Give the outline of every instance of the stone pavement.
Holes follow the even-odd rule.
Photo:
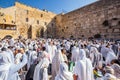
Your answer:
[[[26,73],[25,73],[21,75],[20,76],[21,80],[25,80],[25,77]],[[52,80],[52,76],[50,74],[48,77],[48,80]]]

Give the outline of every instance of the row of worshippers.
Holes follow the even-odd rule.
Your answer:
[[[69,60],[67,58],[67,56],[71,53],[66,54],[66,51],[69,52],[70,48],[71,45],[74,44],[78,44],[77,46],[73,46],[72,51],[71,49],[72,54],[71,61],[76,64],[75,65],[72,73],[73,75],[74,73],[74,80],[94,80],[94,78],[95,76],[95,79],[99,79],[103,80],[109,78],[114,78],[115,80],[120,77],[119,71],[118,73],[119,69],[119,64],[116,63],[112,64],[111,63],[112,60],[116,59],[118,62],[117,58],[118,60],[118,55],[114,55],[117,53],[114,53],[114,52],[110,46],[112,46],[112,42],[110,45],[110,43],[106,43],[103,45],[106,45],[104,49],[105,49],[106,53],[105,52],[106,56],[106,57],[103,58],[102,53],[99,53],[102,51],[103,47],[97,43],[96,42],[91,44],[92,43],[87,44],[86,42],[77,42],[79,43],[72,41],[74,42],[63,41],[59,44],[56,44],[56,46],[53,42],[52,45],[55,46],[51,49],[51,53],[53,49],[54,54],[51,55],[55,55],[52,58],[52,80],[59,80],[60,77],[60,80],[68,80],[73,79],[69,76],[70,79],[66,79],[69,77],[66,77],[67,75],[66,76],[62,74],[60,70],[63,70],[60,67],[60,65],[64,62],[68,64],[69,64]],[[105,73],[102,72],[105,70],[101,70],[106,66],[114,66],[113,65],[118,67],[118,71],[114,70],[116,71],[114,72],[119,74],[115,75],[113,75],[114,71],[111,72],[113,73],[107,73],[108,76],[107,77]],[[48,45],[47,43],[48,50],[49,48],[51,44],[51,43],[50,41]],[[96,72],[100,73],[101,74],[96,74],[97,75],[93,76],[93,70],[95,75]],[[110,71],[111,70],[114,68],[112,67],[113,68],[110,67]],[[65,49],[60,49],[63,48]],[[59,78],[58,76],[59,73]],[[87,54],[87,58],[86,56]],[[56,77],[57,75],[57,79]],[[62,75],[62,79],[61,77]],[[87,79],[86,77],[87,75]],[[117,65],[114,65],[115,64]]]
[[[9,45],[13,45],[11,44],[10,43],[11,40],[3,39],[5,40],[0,41],[0,80],[21,80],[19,76],[18,71],[20,71],[20,70],[27,62],[27,56],[26,56],[24,51],[23,48],[18,47],[16,43],[15,44],[14,43],[15,47]]]
[[[27,71],[26,80],[48,80],[48,74],[49,72],[52,73],[52,80],[98,80],[107,80],[110,78],[114,80],[115,79],[120,78],[119,70],[120,72],[119,59],[118,61],[120,51],[119,44],[118,44],[111,42],[106,42],[81,40],[77,41],[73,40],[61,40],[53,39],[55,40],[49,39],[40,39],[32,40],[28,39],[24,40],[14,40],[13,38],[11,39],[6,39],[1,41],[0,44],[1,42],[0,63],[1,61],[0,66],[1,70],[0,71],[0,80],[20,80],[19,75],[22,69],[25,65],[27,62],[26,69]],[[107,70],[104,70],[104,68],[108,68],[108,72]],[[72,70],[69,69],[72,67]],[[73,64],[72,66],[70,65]],[[27,58],[26,56],[27,54]],[[12,73],[12,77],[11,75]]]
[[[46,55],[49,61],[49,64],[42,64],[44,65],[48,65],[44,68],[46,69],[50,67],[47,66],[51,64],[53,65],[49,68],[52,68],[52,80],[59,80],[60,77],[60,79],[61,80],[69,80],[75,78],[73,79],[80,80],[86,80],[88,79],[84,79],[85,76],[89,76],[90,78],[88,78],[89,80],[98,79],[104,80],[104,76],[106,77],[105,73],[102,72],[105,70],[101,70],[107,65],[107,66],[111,66],[111,61],[118,58],[118,55],[118,53],[114,53],[114,52],[110,46],[111,46],[112,46],[112,42],[111,45],[108,43],[104,43],[105,46],[102,45],[102,43],[82,41],[65,41],[67,40],[59,41],[55,40],[51,41],[52,40],[47,40],[46,42],[44,39],[41,46],[47,49],[42,49],[46,52],[44,52]],[[74,74],[74,78],[73,76],[69,76],[70,79],[65,78],[64,79],[65,75],[64,76],[60,74],[62,72],[60,66],[62,64],[66,65],[64,63],[64,62],[68,64],[69,64],[69,66],[67,67],[71,67],[70,66],[69,62],[75,63],[75,65],[72,73],[69,74]],[[84,65],[84,67],[82,68],[82,66],[80,69],[83,70],[81,74],[80,74],[79,68],[77,68],[77,66],[81,64],[79,63],[80,64],[76,63],[83,58],[80,59],[81,54],[80,52],[82,49],[82,53],[86,55],[83,55],[87,57],[87,58],[84,57],[83,59],[87,59],[87,61],[85,61],[89,63],[82,62],[85,63],[80,65]],[[40,76],[38,73],[39,73],[38,64],[36,68],[34,64],[35,72],[33,70],[34,75],[38,74],[39,79],[38,77],[37,79],[39,80]],[[47,75],[48,77],[47,73],[50,71],[45,70],[45,72],[43,71],[40,73],[46,73],[46,77]],[[119,78],[119,74],[117,74],[116,76],[115,74],[114,79],[115,79]],[[103,57],[102,54],[106,54],[106,57]],[[118,67],[117,69],[119,70],[119,65],[116,66]],[[84,77],[82,75],[84,72],[85,71]],[[104,53],[102,53],[102,51],[107,51]],[[94,71],[94,75],[96,76],[93,76],[93,72],[91,71]],[[114,76],[109,76],[108,78],[110,78]],[[72,56],[70,58],[70,52]],[[69,73],[67,68],[67,74]],[[91,74],[91,76],[88,75],[88,74],[92,73]],[[35,80],[37,76],[35,76],[34,79]],[[44,80],[48,78],[45,77]],[[66,51],[68,52],[66,55]],[[87,66],[91,66],[91,68],[89,67]],[[118,73],[120,72],[114,71]],[[87,71],[89,72],[86,73],[86,71]],[[64,77],[61,78],[61,76],[62,76]],[[113,69],[111,68],[110,68],[111,70]],[[83,79],[81,79],[82,77],[83,77]],[[46,63],[48,62],[47,60]],[[39,62],[41,62],[40,60]],[[110,75],[110,73],[108,74]],[[111,75],[113,75],[112,73]],[[101,74],[98,74],[99,73]],[[43,76],[42,77],[43,79]]]

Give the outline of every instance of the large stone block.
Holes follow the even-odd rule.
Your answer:
[[[114,29],[114,32],[120,32],[120,29]]]

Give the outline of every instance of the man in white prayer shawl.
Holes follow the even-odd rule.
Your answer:
[[[101,48],[100,52],[103,56],[105,60],[107,56],[107,52],[108,50],[105,44],[101,44]]]
[[[21,62],[18,64],[10,63],[11,67],[10,65],[8,78],[7,80],[21,80],[18,74],[18,72],[27,62],[27,56],[24,54],[23,54]]]
[[[14,53],[13,52],[15,51],[12,46],[9,46],[7,50],[7,52],[10,58],[10,62],[13,63],[14,63]]]
[[[22,53],[21,52],[22,48],[18,47],[17,49],[18,53],[16,53],[15,58],[15,64],[19,64],[21,61],[22,57]]]
[[[47,42],[49,43],[45,46],[47,51],[50,56],[50,63],[52,63],[52,49],[51,42]]]
[[[33,80],[48,80],[48,74],[47,69],[49,65],[49,61],[46,55],[47,54],[42,53],[41,58],[41,59],[37,65],[36,65],[34,73]]]
[[[53,56],[54,58],[56,51],[57,53],[57,48],[54,41],[53,43],[52,41],[51,45],[52,49],[51,47],[52,51],[51,57],[53,60]]]
[[[7,80],[10,66],[11,65],[10,62],[10,58],[9,58],[7,53],[5,52],[0,52],[0,80]]]
[[[56,75],[58,74],[60,63],[64,62],[63,55],[62,57],[61,48],[60,51],[59,49],[53,58],[52,63],[52,80],[54,80]]]
[[[12,46],[14,46],[14,41],[15,43],[14,38],[11,38],[9,41],[9,45]]]
[[[48,40],[45,44],[46,51],[48,52],[48,45],[49,47]]]
[[[114,53],[113,51],[109,51],[107,54],[106,61],[105,60],[106,64],[106,65],[110,65],[111,61],[115,59],[117,59],[117,57]]]
[[[99,53],[96,47],[91,47],[90,52],[90,58],[92,62],[93,67],[99,69],[97,68],[102,68],[103,61],[102,54]]]
[[[107,43],[107,45],[102,47],[101,48],[101,52],[103,56],[105,59],[106,60],[108,52],[110,51],[113,52],[113,49],[112,51],[110,43]],[[115,53],[114,52],[114,54],[115,54]]]
[[[65,48],[68,52],[70,49],[70,42],[68,41],[66,41]]]
[[[68,67],[66,63],[62,62],[64,63],[61,63],[59,68],[59,72],[55,78],[55,80],[73,80],[73,74],[72,73],[68,71]]]
[[[94,80],[93,73],[93,69],[91,61],[87,58],[86,59],[86,54],[84,50],[85,49],[81,49],[79,55],[79,60],[75,63],[74,72],[73,70],[74,76],[73,74],[74,80]]]
[[[79,48],[75,46],[74,46],[72,50],[72,54],[71,61],[76,62],[78,60]]]
[[[27,54],[28,58],[27,56],[28,61],[27,66],[27,70],[29,70],[30,66],[31,65],[32,65],[37,58],[37,52],[35,50],[34,51],[32,47],[29,47],[29,49],[27,53],[29,54]]]

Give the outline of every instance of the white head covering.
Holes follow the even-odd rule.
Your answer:
[[[10,65],[9,58],[6,54],[7,53],[0,53],[0,80],[7,80],[8,75],[9,71],[9,69]]]
[[[74,62],[78,60],[79,50],[79,48],[78,47],[74,47],[72,51],[72,55],[71,60]]]
[[[102,63],[103,59],[102,58],[102,54],[99,53],[96,47],[91,47],[90,52],[90,58],[92,62],[94,68],[95,66],[97,69],[97,67],[101,68],[102,67]]]
[[[107,66],[107,64],[111,65],[110,64],[113,59],[117,59],[117,57],[114,52],[110,51],[107,53],[106,61],[105,61]]]
[[[27,47],[31,50],[33,50],[33,46],[31,44]]]
[[[61,63],[60,66],[59,70],[59,74],[57,74],[57,77],[56,75],[55,80],[73,80],[72,73],[71,74],[68,70],[68,67],[66,63]]]
[[[93,69],[92,64],[90,60],[86,58],[86,54],[84,50],[85,49],[80,49],[79,58],[80,59],[76,62],[74,70],[74,74],[78,76],[78,80],[94,80],[93,77]]]
[[[91,53],[97,53],[95,54],[99,53],[96,47],[91,47],[90,52]]]
[[[55,61],[62,63],[60,62],[64,62],[63,56],[62,55],[61,50],[58,50],[55,54],[55,56],[53,58],[53,63],[54,61],[57,62]]]
[[[11,38],[9,42],[10,47],[11,46],[14,46],[14,41],[15,43],[14,38]]]
[[[52,76],[53,80],[54,80],[55,77],[59,71],[60,64],[65,61],[64,60],[64,59],[62,55],[61,50],[58,50],[54,57],[53,56],[52,65]]]
[[[49,60],[46,58],[42,58],[44,59],[40,59],[42,60],[36,65],[34,73],[33,80],[48,80],[48,78],[47,69],[49,64]]]
[[[86,54],[84,50],[85,49],[81,49],[79,55],[79,60],[85,60],[86,58]]]

